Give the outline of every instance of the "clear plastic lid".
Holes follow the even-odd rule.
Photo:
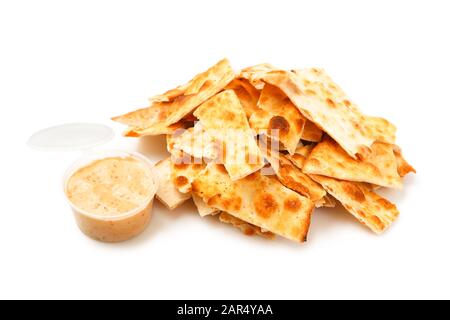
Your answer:
[[[63,151],[80,150],[94,147],[105,143],[111,140],[114,136],[112,129],[105,125],[92,123],[71,123],[51,127],[38,131],[31,136],[27,143],[30,147],[41,150],[48,151]]]

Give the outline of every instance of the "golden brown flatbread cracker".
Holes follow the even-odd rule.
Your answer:
[[[401,148],[395,145],[394,146],[393,148],[396,160],[398,174],[403,178],[404,177],[408,174],[411,173],[416,173],[416,171],[404,158],[402,154]]]
[[[248,80],[244,79],[235,79],[224,89],[229,89],[234,90],[240,101],[245,111],[247,118],[250,118],[255,111],[259,110],[257,105],[260,95],[260,90],[256,89]]]
[[[191,193],[192,183],[197,175],[206,168],[206,164],[201,159],[197,159],[192,157],[184,157],[186,158],[172,159],[171,162],[171,173],[172,181],[178,190],[182,193]]]
[[[162,95],[153,98],[151,107],[142,109],[120,116],[111,119],[130,127],[126,133],[130,136],[139,136],[165,134],[171,131],[170,127],[188,115],[200,105],[218,92],[224,89],[234,78],[234,73],[227,59],[223,59],[205,72],[200,74],[195,77],[187,84],[169,91]]]
[[[392,145],[376,142],[371,146],[372,152],[365,160],[356,160],[351,157],[334,141],[328,137],[313,148],[303,167],[303,172],[307,174],[312,174],[321,175],[343,180],[368,183],[391,188],[402,188],[402,182],[398,174],[396,161]]]
[[[186,130],[177,130],[173,135],[167,135],[167,148],[169,152],[176,157],[181,158],[187,155],[200,159],[215,159],[219,157],[220,153],[219,154],[220,143],[216,143],[216,137],[210,135],[209,132],[203,129],[201,124],[197,123],[194,127],[189,128]]]
[[[282,154],[265,149],[263,152],[275,171],[276,175],[281,183],[288,188],[297,192],[306,197],[316,204],[320,205],[323,201],[322,199],[326,196],[326,192],[321,185],[312,180],[310,177],[305,174]]]
[[[198,212],[201,217],[204,217],[210,215],[214,215],[220,212],[220,210],[213,208],[207,205],[203,200],[203,199],[198,196],[194,194],[192,196],[194,204],[196,205]]]
[[[193,130],[193,128],[189,128],[188,130],[178,131],[178,130],[171,134],[167,134],[166,137],[166,144],[167,150],[170,154],[176,158],[181,158],[183,157],[185,153],[181,150],[175,147],[176,142],[181,140],[182,135],[191,130]],[[186,140],[189,142],[192,140],[188,139]]]
[[[297,168],[302,169],[306,160],[308,157],[314,146],[312,145],[303,145],[298,147],[293,155],[286,155],[286,158],[290,160]]]
[[[330,208],[334,208],[336,205],[336,201],[331,195],[327,194],[323,199],[324,199],[324,201],[321,206],[321,207]]]
[[[259,227],[248,223],[229,214],[225,212],[221,212],[219,216],[219,220],[224,223],[230,224],[235,227],[241,230],[241,232],[248,236],[250,236],[257,235],[271,240],[275,239],[276,235],[270,232],[265,232]]]
[[[182,204],[191,197],[191,195],[179,192],[172,180],[171,168],[172,166],[170,157],[157,163],[155,167],[157,173],[159,177],[159,187],[157,191],[156,196],[161,202],[171,210],[175,209]]]
[[[264,176],[260,172],[256,172],[242,179],[235,181],[231,180],[224,166],[215,164],[209,164],[206,169],[196,178],[193,184],[193,192],[204,200],[210,206],[227,212],[237,218],[266,230],[298,242],[306,241],[311,216],[314,206],[313,202],[308,199],[285,187],[274,176]]]
[[[322,129],[336,141],[352,158],[365,157],[370,153],[370,148],[377,139],[389,140],[389,137],[384,138],[382,130],[375,132],[368,130],[366,124],[368,121],[359,109],[322,69],[311,68],[313,69],[301,69],[294,72],[282,71],[273,71],[265,74],[263,81],[279,87],[299,109],[304,116]]]
[[[363,224],[370,228],[374,233],[380,234],[387,229],[398,216],[399,213],[395,205],[370,190],[363,184],[354,182],[344,181],[322,176],[314,175],[309,176],[319,183],[335,198],[354,216]]]
[[[386,119],[378,117],[365,116],[363,120],[364,122],[364,127],[367,131],[369,136],[374,137],[376,141],[385,143],[390,144],[395,144],[396,138],[396,127]]]
[[[322,141],[323,131],[319,128],[312,122],[308,120],[307,120],[305,124],[301,139],[310,142],[318,142]]]
[[[245,112],[236,95],[233,90],[225,90],[212,98],[200,106],[194,113],[199,120],[205,130],[210,136],[215,138],[220,144],[221,153],[223,162],[232,180],[238,180],[260,169],[264,166],[264,159],[258,147],[255,139],[248,123]]]
[[[165,127],[156,126],[151,128],[147,128],[146,131],[146,135],[160,135],[165,134],[170,135],[176,132],[176,131],[185,129],[191,126],[191,122],[184,119],[181,120],[175,123]],[[128,137],[140,137],[142,136],[141,131],[142,133],[141,129],[134,127],[129,127],[123,132],[123,136]]]
[[[279,88],[266,83],[263,89],[258,104],[260,110],[252,114],[249,122],[252,129],[259,133],[265,134],[272,139],[277,139],[286,149],[291,154],[293,154],[302,136],[306,121],[297,108]]]
[[[238,78],[242,78],[247,80],[256,88],[260,90],[262,90],[265,84],[262,80],[266,73],[276,70],[277,69],[273,66],[269,64],[265,63],[266,64],[261,64],[242,69],[238,76]]]
[[[296,150],[295,155],[285,155],[285,157],[291,161],[294,166],[301,170],[302,170],[305,162],[314,147],[313,143],[309,145],[299,146]],[[336,202],[334,198],[330,195],[326,194],[323,198],[315,203],[317,208],[324,207],[333,208],[336,206]]]

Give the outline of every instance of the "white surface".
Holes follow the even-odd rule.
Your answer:
[[[448,152],[450,97],[449,93],[450,55],[448,33],[450,26],[448,1],[219,1],[2,1],[0,5],[0,53],[1,155],[0,298],[450,298],[449,256],[450,228]],[[146,105],[148,97],[180,84],[226,55],[236,69],[265,61],[284,68],[311,66],[324,67],[361,107],[366,113],[386,117],[398,126],[398,142],[418,171],[418,175],[408,177],[403,192],[388,192],[388,197],[398,204],[402,217],[382,236],[375,236],[344,212],[329,210],[315,211],[307,245],[300,245],[279,239],[273,242],[246,237],[229,227],[197,216],[192,204],[170,213],[157,203],[151,225],[143,235],[127,243],[112,245],[95,242],[83,236],[76,227],[61,190],[62,173],[82,152],[46,153],[28,148],[25,143],[32,133],[45,127],[68,122],[101,122],[112,126],[118,134],[124,128],[109,121],[109,117]],[[162,158],[164,151],[163,138],[127,139],[118,136],[103,148],[137,150],[146,153],[154,160]]]

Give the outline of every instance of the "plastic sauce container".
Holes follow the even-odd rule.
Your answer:
[[[158,187],[158,181],[152,165],[147,158],[138,153],[121,151],[107,151],[88,155],[79,160],[69,168],[64,177],[64,192],[75,216],[76,221],[82,232],[91,238],[105,242],[121,242],[139,235],[147,226],[150,221],[154,197]],[[137,180],[139,183],[139,203],[123,200],[126,205],[115,212],[111,212],[110,208],[102,207],[102,203],[95,205],[98,197],[103,195],[107,198],[112,197],[115,192],[120,192],[120,187],[133,197],[132,187]],[[121,206],[119,198],[112,198],[111,203],[116,203],[119,209]],[[111,178],[128,179],[127,181],[112,182]],[[136,179],[136,173],[144,174],[145,180],[140,176]],[[81,203],[79,199],[85,199],[89,205]],[[78,192],[82,195],[77,198],[73,195]],[[90,171],[92,167],[96,170],[92,175]],[[108,177],[105,182],[102,177]],[[127,183],[131,183],[128,189]],[[92,193],[86,192],[92,189]],[[111,162],[115,164],[113,168]]]

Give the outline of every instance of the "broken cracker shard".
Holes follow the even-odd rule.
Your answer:
[[[216,215],[221,222],[232,225],[248,235],[254,234],[271,239],[277,235],[299,242],[306,240],[314,207],[335,207],[336,200],[359,221],[378,234],[386,230],[399,215],[396,206],[374,192],[380,187],[401,189],[405,175],[416,171],[404,158],[400,148],[396,144],[396,127],[385,119],[366,115],[331,78],[323,69],[309,68],[285,71],[268,64],[262,64],[246,68],[235,74],[226,58],[185,84],[150,99],[150,106],[112,119],[128,126],[125,136],[167,135],[167,148],[171,156],[156,165],[161,181],[157,196],[169,209],[174,209],[192,197],[201,216]],[[268,143],[256,142],[263,137]]]

